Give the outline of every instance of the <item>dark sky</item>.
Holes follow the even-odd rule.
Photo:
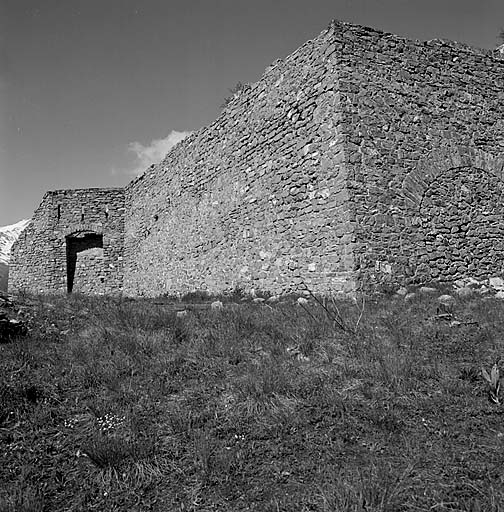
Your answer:
[[[228,90],[238,82],[256,82],[270,63],[289,54],[307,40],[316,37],[333,18],[374,27],[414,39],[444,38],[458,40],[478,47],[493,48],[499,43],[497,37],[504,24],[504,0],[114,0],[0,0],[0,226],[31,216],[46,190],[90,186],[123,186],[142,168],[163,155],[185,132],[195,130],[215,119]]]

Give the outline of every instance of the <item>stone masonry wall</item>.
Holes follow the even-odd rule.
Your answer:
[[[99,189],[48,192],[30,224],[13,248],[9,287],[37,291],[75,291],[152,296],[207,290],[214,293],[229,291],[237,287],[281,293],[304,290],[305,284],[316,293],[352,292],[358,288],[369,289],[383,284],[424,283],[434,279],[448,281],[464,276],[504,276],[504,55],[445,41],[411,41],[376,30],[334,21],[327,30],[266,70],[262,78],[236,95],[217,120],[178,143],[163,161],[132,182],[125,190]]]
[[[235,288],[268,290],[277,293],[299,290],[305,282],[313,291],[350,291],[354,286],[353,235],[344,161],[343,135],[340,129],[339,85],[337,72],[327,67],[327,52],[331,42],[324,35],[308,42],[284,60],[275,62],[258,82],[240,93],[216,121],[179,143],[163,161],[127,187],[126,193],[127,215],[125,241],[127,265],[125,272],[125,292],[130,295],[156,295],[180,293],[197,289],[221,292]]]
[[[330,60],[339,68],[341,97],[348,164],[348,188],[353,207],[357,241],[355,259],[360,281],[367,286],[373,283],[427,282],[431,280],[453,280],[463,276],[501,275],[504,269],[503,193],[504,141],[504,62],[500,54],[471,48],[462,44],[437,40],[426,42],[410,41],[375,30],[346,24],[334,24],[334,45]]]
[[[80,189],[54,191],[46,193],[31,222],[12,247],[9,277],[9,292],[24,290],[35,292],[65,292],[70,291],[100,294],[116,294],[122,292],[123,270],[124,199],[124,189]],[[69,291],[69,284],[73,279],[73,289]],[[74,278],[69,281],[69,274]]]
[[[346,291],[383,282],[401,283],[501,274],[504,259],[502,238],[496,226],[503,224],[500,206],[503,144],[503,62],[498,54],[438,40],[427,42],[411,41],[376,30],[335,22],[315,40],[308,42],[284,60],[276,62],[213,123],[177,146],[161,164],[133,183],[127,190],[128,209],[135,213],[128,217],[126,240],[127,255],[126,291],[132,294],[162,294],[205,288],[217,292],[236,286],[282,292],[301,289],[304,282],[317,292]],[[474,201],[478,194],[493,194],[492,201]],[[436,208],[429,207],[431,191],[436,191]],[[466,202],[453,199],[468,188]],[[448,218],[453,225],[443,226]]]

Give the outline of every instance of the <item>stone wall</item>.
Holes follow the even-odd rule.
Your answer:
[[[123,274],[124,194],[123,189],[80,189],[48,192],[37,209],[29,226],[25,229],[12,248],[9,277],[9,292],[24,290],[35,292],[65,292],[70,291],[97,294],[116,294],[122,291]]]
[[[459,43],[437,40],[425,42],[411,41],[370,29],[343,24],[333,26],[335,47],[330,60],[339,71],[348,172],[348,187],[355,219],[357,241],[355,259],[360,281],[366,285],[385,281],[395,283],[451,280],[464,276],[502,275],[504,262],[504,249],[502,205],[504,150],[504,62],[500,53],[474,49]]]
[[[498,275],[502,273],[502,243],[494,232],[501,216],[499,204],[503,146],[503,63],[499,54],[447,41],[411,41],[372,29],[336,22],[320,35],[268,69],[260,81],[241,93],[217,120],[178,145],[163,161],[127,188],[128,219],[126,236],[127,264],[125,292],[152,295],[200,289],[221,292],[236,286],[282,292],[301,289],[305,283],[316,291],[350,291],[357,286],[369,287],[382,282],[424,282],[434,279],[454,279],[463,275]],[[490,205],[481,201],[467,208],[451,194],[470,188],[470,197],[482,192],[495,195]],[[469,216],[461,226],[442,227],[449,210],[452,224],[459,215]],[[442,185],[435,201],[449,205],[430,209],[428,194]]]
[[[328,73],[327,62],[330,39],[323,35],[313,41],[309,41],[284,60],[275,62],[259,81],[240,93],[216,121],[179,143],[163,161],[127,187],[126,198],[128,212],[125,238],[126,258],[125,293],[132,295],[155,295],[179,293],[197,289],[221,292],[235,288],[269,290],[272,294],[298,290],[304,282],[316,291],[351,291],[354,286],[353,235],[344,161],[344,134],[340,131],[339,83],[337,73]]]
[[[414,42],[369,28],[334,21],[327,30],[266,70],[261,79],[238,93],[216,120],[179,143],[160,164],[153,166],[123,190],[62,191],[47,193],[32,222],[15,246],[11,274],[14,287],[43,291],[75,291],[153,296],[200,290],[221,293],[235,288],[265,290],[276,294],[302,290],[306,284],[316,293],[343,292],[389,284],[504,275],[503,181],[504,157],[504,55],[445,41]]]

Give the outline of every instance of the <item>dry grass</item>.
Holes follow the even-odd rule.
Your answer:
[[[369,512],[416,511],[504,511],[504,431],[502,406],[489,399],[489,389],[481,374],[481,366],[490,369],[503,353],[504,305],[499,300],[461,299],[452,307],[458,326],[438,316],[436,299],[422,296],[410,302],[388,297],[366,302],[364,310],[350,302],[269,305],[245,303],[215,311],[198,308],[181,318],[164,306],[147,302],[73,296],[19,298],[32,318],[30,334],[0,348],[0,510],[11,511],[306,511]]]

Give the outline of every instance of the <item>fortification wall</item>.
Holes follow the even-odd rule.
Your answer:
[[[102,189],[92,188],[88,189],[50,191],[46,193],[31,222],[12,247],[9,277],[9,291],[13,292],[23,290],[34,292],[64,292],[71,291],[95,294],[115,294],[121,292],[123,276],[124,189]]]
[[[385,282],[448,280],[468,275],[501,275],[504,258],[504,239],[502,235],[503,101],[503,62],[498,54],[457,43],[436,40],[428,42],[411,41],[372,29],[336,22],[325,32],[267,70],[261,80],[239,96],[216,122],[180,144],[163,162],[127,188],[128,206],[134,213],[129,219],[126,236],[128,259],[126,287],[129,294],[158,294],[204,288],[219,292],[234,286],[263,288],[279,293],[299,288],[303,282],[318,291],[347,291],[356,286]]]
[[[504,135],[504,73],[502,55],[446,41],[415,42],[371,29],[337,22],[283,60],[274,62],[259,81],[239,93],[216,120],[178,144],[163,160],[123,190],[105,189],[48,192],[33,220],[13,249],[10,286],[38,291],[82,291],[88,293],[119,293],[123,288],[127,295],[157,296],[205,289],[216,294],[236,287],[282,293],[301,290],[306,283],[314,292],[345,292],[386,282],[396,283],[504,275]]]
[[[349,291],[354,287],[353,234],[344,161],[344,136],[340,129],[341,115],[338,77],[335,69],[328,73],[326,56],[331,42],[324,34],[308,42],[284,60],[275,62],[258,82],[240,93],[216,121],[178,144],[163,161],[127,187],[126,194],[127,212],[125,242],[127,265],[125,271],[125,292],[130,295],[155,295],[179,293],[197,289],[221,292],[235,288],[268,290],[275,293],[299,290],[304,282],[314,291]]]
[[[503,173],[504,157],[504,62],[499,54],[445,41],[414,42],[371,29],[345,24],[334,24],[334,45],[330,60],[339,71],[344,130],[347,135],[348,185],[355,215],[357,240],[355,258],[361,281],[367,284],[388,281],[399,284],[410,281],[451,280],[470,275],[477,277],[502,274],[504,262]]]

